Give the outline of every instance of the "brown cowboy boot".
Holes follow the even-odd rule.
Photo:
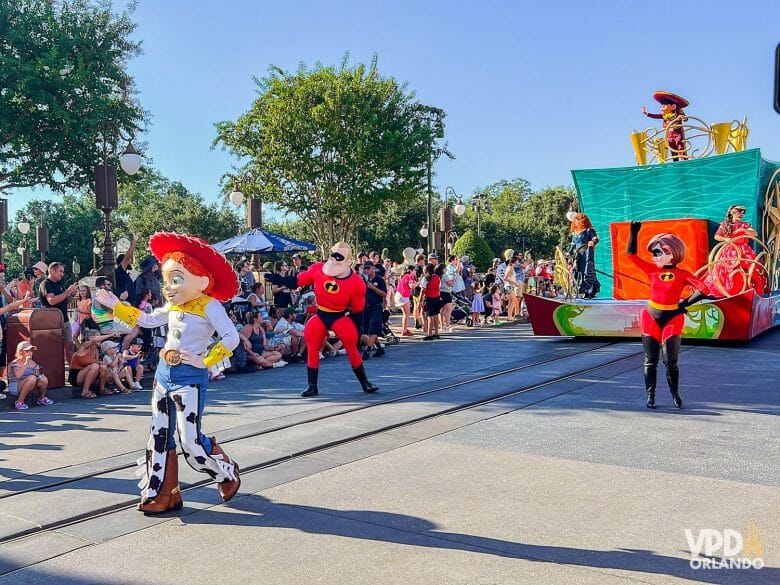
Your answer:
[[[178,482],[178,457],[175,449],[169,449],[167,454],[165,471],[162,485],[155,497],[144,499],[138,506],[138,510],[147,515],[161,514],[170,510],[179,510],[183,505],[180,489]]]
[[[232,463],[234,467],[235,480],[227,479],[219,483],[218,487],[220,495],[224,501],[230,500],[237,492],[241,483],[239,475],[239,467],[237,463],[229,458],[218,444],[215,437],[211,437],[212,443],[212,456],[217,455],[221,455],[226,463]]]

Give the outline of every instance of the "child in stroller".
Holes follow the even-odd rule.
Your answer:
[[[393,345],[398,344],[400,340],[398,336],[394,334],[389,325],[389,320],[392,313],[388,310],[383,310],[382,315],[382,327],[380,335],[386,345]]]
[[[453,307],[450,318],[450,322],[458,322],[465,319],[464,324],[469,327],[473,325],[473,321],[471,316],[472,308],[472,303],[462,291],[457,293],[453,293],[452,298]]]

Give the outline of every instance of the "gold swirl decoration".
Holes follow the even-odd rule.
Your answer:
[[[731,152],[738,152],[746,149],[749,131],[746,117],[741,122],[737,120],[709,125],[697,117],[686,115],[674,119],[666,128],[649,127],[643,131],[634,131],[630,137],[638,166],[670,162],[676,158],[694,159]],[[676,128],[682,130],[685,137],[685,149],[677,150],[670,147],[666,138],[667,131]]]
[[[756,273],[767,275],[766,265],[770,254],[769,250],[762,241],[755,237],[743,235],[740,239],[747,239],[757,243],[761,250],[754,259],[743,256],[741,247],[731,239],[724,240],[715,245],[709,254],[708,263],[697,270],[695,274],[700,278],[706,277],[707,273],[712,275],[711,281],[724,297],[736,296],[752,288],[753,278]],[[742,286],[740,290],[730,293],[718,278],[716,272],[719,267],[725,268],[730,275],[740,275],[742,282]]]
[[[556,246],[555,253],[555,264],[553,274],[553,285],[560,287],[566,301],[573,301],[576,297],[576,288],[574,279],[569,269],[567,259],[565,255],[562,251],[559,246]]]
[[[768,183],[765,195],[762,219],[762,233],[767,251],[767,267],[770,278],[769,282],[771,290],[778,290],[780,286],[780,271],[777,266],[780,261],[780,169],[776,169]]]

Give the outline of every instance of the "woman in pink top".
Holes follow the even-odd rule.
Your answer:
[[[402,321],[402,336],[413,336],[412,332],[408,328],[408,322],[411,316],[410,305],[410,301],[413,289],[418,285],[415,279],[415,273],[416,267],[413,265],[406,265],[404,272],[398,282],[395,297],[396,306],[400,306],[403,314]]]

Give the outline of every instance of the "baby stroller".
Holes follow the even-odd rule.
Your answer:
[[[391,313],[389,310],[383,310],[382,315],[382,328],[380,336],[383,340],[386,345],[393,345],[398,344],[400,340],[398,336],[394,334],[389,325],[389,321]]]
[[[471,303],[464,293],[452,293],[452,299],[453,307],[450,318],[450,322],[457,322],[464,320],[466,326],[472,326],[471,309]]]

